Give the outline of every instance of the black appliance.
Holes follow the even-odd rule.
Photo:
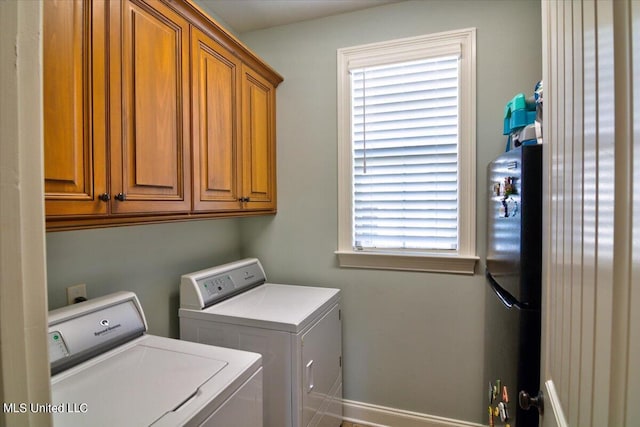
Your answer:
[[[538,412],[534,410],[523,410],[518,403],[518,395],[521,390],[533,397],[539,391],[540,346],[541,265],[542,255],[542,145],[525,145],[504,153],[491,162],[487,167],[488,193],[486,274],[487,279],[485,377],[488,388],[485,392],[490,425],[518,427],[538,426]]]

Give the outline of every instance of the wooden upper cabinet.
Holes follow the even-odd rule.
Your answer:
[[[103,3],[86,0],[51,0],[43,3],[43,22],[44,150],[45,206],[47,216],[70,215],[107,214],[108,204],[99,198],[106,191],[105,100],[105,12]]]
[[[247,201],[245,204],[247,209],[265,210],[276,210],[276,163],[275,140],[275,87],[270,82],[247,66],[243,65],[242,70],[242,157],[243,161],[242,196]]]
[[[237,210],[241,208],[240,195],[240,177],[238,173],[241,167],[241,153],[238,146],[240,134],[240,124],[238,113],[240,106],[240,85],[239,81],[241,64],[238,59],[201,31],[195,28],[192,32],[191,61],[192,78],[193,162],[194,192],[194,210],[198,211]]]
[[[276,210],[275,188],[275,89],[273,84],[238,59],[200,30],[193,28],[192,35],[193,137],[194,179],[194,211],[243,210]]]
[[[43,3],[45,204],[48,230],[55,230],[105,226],[200,217],[226,216],[276,212],[275,131],[275,89],[283,78],[228,32],[211,20],[191,0],[48,0]]]
[[[111,154],[111,169],[112,213],[168,213],[191,210],[189,48],[189,23],[160,1],[125,0],[111,2],[110,76]]]

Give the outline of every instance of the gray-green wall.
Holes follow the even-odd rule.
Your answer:
[[[238,259],[242,256],[239,239],[238,219],[209,220],[109,228],[90,230],[47,233],[47,271],[49,308],[54,309],[66,305],[66,286],[86,282],[88,298],[95,297],[122,290],[131,290],[138,295],[146,315],[150,333],[178,338],[179,334],[177,311],[179,304],[179,282],[182,274]]]
[[[240,35],[242,40],[286,78],[277,90],[278,188],[278,215],[257,218],[227,219],[52,233],[47,233],[47,263],[50,309],[65,305],[65,286],[86,282],[90,297],[125,289],[133,290],[140,296],[152,333],[177,337],[178,282],[183,273],[246,256],[257,256],[262,260],[270,281],[339,287],[343,290],[344,395],[346,399],[479,423],[485,421],[483,367],[485,332],[485,284],[479,264],[475,277],[422,273],[341,269],[336,266],[337,230],[336,48],[468,27],[477,27],[477,245],[479,257],[484,257],[485,233],[485,165],[504,148],[501,119],[505,102],[518,92],[530,93],[541,74],[540,3],[533,0],[488,1],[476,0],[416,0]]]
[[[474,422],[485,422],[483,362],[485,335],[485,284],[481,262],[474,277],[437,274],[343,269],[336,266],[337,233],[336,50],[342,47],[470,27],[477,29],[477,251],[484,258],[485,234],[485,168],[487,163],[504,149],[505,141],[501,135],[504,104],[518,92],[532,93],[535,84],[541,77],[541,16],[539,1],[420,0],[404,2],[322,19],[241,34],[240,39],[285,77],[277,92],[278,179],[279,213],[273,218],[242,220],[243,253],[261,258],[271,280],[289,283],[313,283],[341,288],[343,292],[344,316],[344,395],[346,399]]]

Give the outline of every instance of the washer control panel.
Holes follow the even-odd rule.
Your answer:
[[[140,336],[146,332],[146,323],[142,309],[136,295],[131,292],[118,292],[112,294],[56,309],[49,312],[48,348],[51,373],[55,374],[70,368],[91,358],[108,351]]]
[[[51,363],[65,358],[69,356],[69,351],[60,332],[56,330],[48,333],[48,344],[49,356]]]
[[[266,282],[266,276],[258,259],[251,258],[196,272],[183,275],[181,279],[180,292],[180,307],[187,309],[202,309],[256,286]]]
[[[235,285],[230,275],[226,274],[225,275],[210,277],[198,280],[197,283],[202,293],[208,297],[207,299],[214,298],[220,295],[231,292],[235,289]]]

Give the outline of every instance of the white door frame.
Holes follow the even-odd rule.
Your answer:
[[[46,337],[47,323],[47,308],[43,174],[42,102],[42,57],[41,53],[42,3],[34,1],[1,0],[0,5],[0,120],[0,217],[1,222],[0,249],[0,392],[4,408],[0,415],[0,425],[12,426],[51,425],[51,414],[46,412],[33,413],[27,405],[26,413],[5,412],[5,403],[11,404],[50,403],[50,396],[48,352]]]

